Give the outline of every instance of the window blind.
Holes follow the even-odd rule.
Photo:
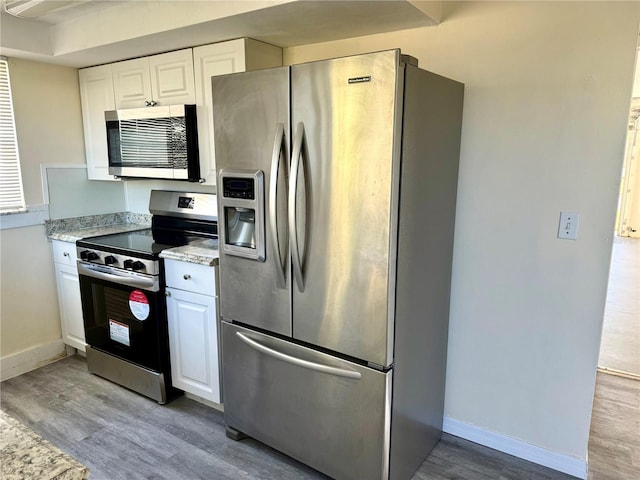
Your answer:
[[[0,58],[0,213],[21,211],[25,210],[25,203],[22,182],[15,126],[13,105],[11,94],[8,64],[5,59]]]

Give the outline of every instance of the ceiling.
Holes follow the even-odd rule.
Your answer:
[[[3,11],[10,13],[21,18],[29,19],[52,25],[62,23],[71,19],[103,9],[113,6],[117,3],[123,3],[122,1],[86,0],[1,0],[0,3]]]
[[[383,0],[328,1],[324,0],[123,0],[0,0],[3,8],[0,14],[0,54],[77,67],[84,67],[236,38],[249,37],[283,47],[317,43],[378,33],[435,25],[440,21],[441,1]],[[20,17],[5,12],[5,6],[15,11]]]

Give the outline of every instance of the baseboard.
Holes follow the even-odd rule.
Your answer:
[[[224,414],[224,408],[223,404],[219,404],[209,400],[193,394],[185,392],[185,397],[189,398],[197,402],[212,408]]]
[[[61,339],[50,343],[41,345],[4,357],[0,358],[0,382],[28,372],[40,367],[58,360],[67,356],[65,345]]]
[[[486,430],[481,428],[449,417],[444,417],[443,431],[450,434],[522,459],[586,480],[587,476],[587,461],[554,452],[520,441],[504,435]]]
[[[603,373],[630,379],[635,380],[640,380],[640,375],[635,373],[625,371],[606,367],[598,366],[596,371]]]

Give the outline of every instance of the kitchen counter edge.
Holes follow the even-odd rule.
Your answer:
[[[160,258],[175,260],[202,265],[211,266],[217,266],[219,263],[218,241],[209,239],[184,246],[171,248],[163,250],[160,254]]]

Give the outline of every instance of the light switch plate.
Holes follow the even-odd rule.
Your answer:
[[[570,239],[575,240],[577,239],[577,235],[579,216],[578,212],[561,212],[560,216],[560,220],[558,230],[558,238],[563,239]]]

